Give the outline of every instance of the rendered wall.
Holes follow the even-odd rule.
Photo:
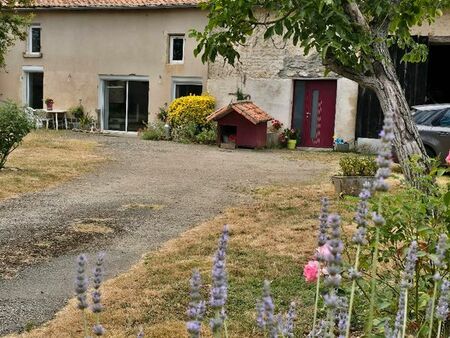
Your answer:
[[[165,10],[152,10],[38,11],[32,21],[41,25],[42,58],[26,58],[22,55],[26,50],[26,43],[19,40],[6,56],[6,68],[0,71],[0,100],[10,99],[23,102],[23,66],[44,66],[44,97],[52,97],[55,101],[55,108],[68,108],[77,104],[81,98],[83,105],[94,115],[99,103],[99,75],[140,75],[149,77],[149,112],[153,116],[161,105],[172,100],[172,76],[201,77],[206,88],[207,66],[193,56],[195,41],[188,38],[188,31],[192,28],[202,29],[206,23],[206,15],[197,9],[169,9]],[[185,33],[187,40],[185,48],[185,63],[180,65],[168,65],[168,34]]]

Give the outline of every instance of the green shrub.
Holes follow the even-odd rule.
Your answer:
[[[73,107],[68,110],[70,111],[68,111],[70,115],[77,119],[81,119],[85,114],[84,107],[80,104],[78,105]]]
[[[158,121],[153,123],[148,124],[146,128],[141,133],[141,138],[144,140],[166,140],[165,125],[162,121]]]
[[[12,101],[8,101],[0,104],[0,169],[3,168],[10,153],[19,146],[25,136],[30,132],[33,127],[33,123],[22,108]]]
[[[378,290],[377,295],[377,317],[374,323],[377,330],[383,333],[384,325],[384,319],[397,311],[398,303],[398,292],[397,288],[404,268],[404,255],[409,243],[415,241],[419,244],[418,261],[415,271],[416,279],[409,297],[411,311],[409,319],[413,323],[422,338],[427,330],[427,309],[432,296],[434,282],[433,277],[437,269],[435,263],[436,259],[435,250],[439,235],[450,233],[450,194],[449,187],[441,187],[434,183],[437,176],[442,175],[444,171],[435,166],[429,175],[422,173],[421,182],[423,187],[427,188],[427,192],[420,190],[406,182],[398,189],[391,193],[377,195],[371,200],[370,207],[372,211],[381,211],[386,222],[376,227],[368,227],[368,234],[369,244],[362,252],[360,264],[361,270],[370,271],[373,249],[376,238],[376,231],[379,230],[378,259],[383,268],[377,277]],[[355,320],[362,321],[365,317],[367,309],[367,303],[362,292],[358,292],[358,299]],[[360,280],[361,290],[370,288],[370,281]],[[447,252],[445,261],[450,262],[450,252]],[[415,172],[419,172],[419,167],[413,165]],[[358,326],[363,327],[361,321]]]
[[[215,101],[214,97],[207,95],[181,97],[173,101],[168,108],[168,121],[173,128],[186,125],[192,123],[199,127],[205,126],[209,123],[206,120],[207,116],[214,112],[215,105]]]
[[[204,144],[215,144],[217,140],[217,135],[216,137],[217,130],[216,125],[212,125],[210,126],[205,128],[199,133],[195,136],[195,139],[197,143]]]
[[[172,139],[177,142],[184,143],[189,143],[196,142],[196,135],[200,133],[199,127],[194,122],[190,122],[185,124],[184,124],[173,127],[171,133]]]
[[[374,157],[365,156],[347,155],[340,159],[339,163],[341,170],[343,176],[374,176],[377,169],[377,165]]]

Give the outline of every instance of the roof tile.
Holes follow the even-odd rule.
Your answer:
[[[250,101],[237,101],[239,102],[232,103],[216,111],[207,117],[208,122],[212,120],[216,121],[234,111],[241,115],[251,122],[256,125],[257,124],[269,121],[273,119],[272,117],[256,105]]]
[[[196,7],[202,0],[34,0],[31,5],[25,6],[28,8],[68,8],[66,9],[75,8],[147,8],[151,8],[182,7]]]

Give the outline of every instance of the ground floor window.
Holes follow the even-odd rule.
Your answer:
[[[173,99],[185,96],[194,95],[201,95],[203,91],[203,86],[201,78],[188,78],[178,77],[173,79]]]
[[[145,127],[148,121],[149,84],[148,80],[120,78],[102,79],[103,94],[102,117],[103,129],[108,130],[131,132],[135,132]]]
[[[44,74],[42,68],[24,68],[24,79],[25,83],[24,90],[24,101],[27,106],[36,109],[42,109],[44,100],[43,93],[43,86]]]

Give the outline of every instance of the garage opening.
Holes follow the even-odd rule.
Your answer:
[[[427,85],[427,93],[426,102],[431,104],[434,103],[450,103],[450,67],[448,67],[448,60],[450,60],[450,45],[430,45],[429,48],[428,74]]]

